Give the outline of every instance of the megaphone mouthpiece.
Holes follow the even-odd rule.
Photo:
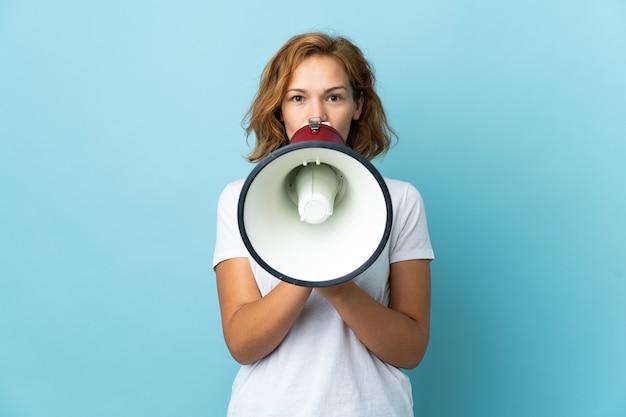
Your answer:
[[[340,186],[339,178],[333,169],[329,166],[325,164],[310,164],[298,168],[293,171],[292,176],[289,182],[290,192],[292,199],[296,202],[300,216],[300,220],[312,224],[318,224],[323,222],[333,214],[335,199],[338,193]]]

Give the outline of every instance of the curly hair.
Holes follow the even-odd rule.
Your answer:
[[[389,124],[381,101],[375,90],[375,76],[372,66],[357,46],[345,37],[333,36],[320,32],[312,32],[294,36],[281,48],[267,64],[262,74],[258,91],[244,118],[243,124],[248,138],[254,132],[256,139],[255,147],[248,156],[249,162],[257,162],[275,150],[289,143],[281,117],[281,104],[287,90],[291,75],[302,61],[314,55],[330,56],[338,61],[344,68],[350,81],[355,101],[362,96],[364,100],[363,108],[360,118],[352,121],[349,135],[345,143],[356,152],[370,160],[387,152],[391,146],[393,138],[398,137]]]

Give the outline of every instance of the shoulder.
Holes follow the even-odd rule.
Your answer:
[[[223,192],[233,192],[237,193],[241,191],[245,182],[245,178],[240,178],[229,183],[225,186]]]
[[[402,205],[409,204],[417,204],[421,206],[423,203],[421,194],[414,185],[408,182],[396,179],[387,178],[385,177],[384,179],[390,194],[393,203]]]
[[[236,215],[239,198],[244,183],[244,179],[238,179],[240,180],[233,181],[229,183],[222,189],[217,202],[218,216],[222,217],[226,216],[236,219]]]
[[[237,200],[240,193],[243,187],[245,181],[246,180],[242,178],[231,182],[226,185],[222,190],[220,196],[220,201],[231,199]]]

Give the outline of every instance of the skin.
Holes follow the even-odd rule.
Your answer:
[[[304,60],[295,70],[288,85],[286,94],[281,107],[281,120],[284,124],[287,135],[290,139],[299,128],[308,123],[309,118],[317,116],[332,126],[341,134],[344,139],[348,137],[352,120],[358,120],[363,106],[362,98],[356,101],[353,98],[353,92],[347,74],[339,62],[329,56],[313,56]]]
[[[381,360],[397,367],[411,369],[420,363],[428,346],[430,323],[430,260],[411,260],[394,263],[390,265],[390,304],[385,306],[376,301],[352,281],[329,287],[312,289],[281,282],[265,296],[261,296],[247,258],[231,258],[220,263],[215,267],[223,330],[226,343],[234,359],[243,364],[250,364],[268,355],[277,348],[289,331],[312,291],[316,291],[330,302],[344,321],[367,348]],[[363,106],[363,99],[354,100],[348,77],[341,65],[331,57],[313,56],[304,60],[293,74],[281,107],[283,121],[289,138],[311,117],[319,116],[338,130],[344,138],[348,136],[352,120],[358,120]]]

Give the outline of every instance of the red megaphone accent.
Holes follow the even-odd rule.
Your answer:
[[[335,143],[341,145],[345,145],[345,142],[340,133],[335,129],[329,125],[318,121],[311,121],[311,119],[309,124],[302,127],[295,132],[289,144],[291,144],[308,141],[319,141]]]

